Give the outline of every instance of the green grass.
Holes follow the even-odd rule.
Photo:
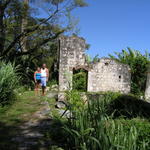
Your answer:
[[[17,145],[11,141],[12,137],[15,137],[19,132],[20,134],[20,125],[21,125],[25,122],[31,119],[33,114],[40,109],[41,105],[41,102],[46,99],[44,98],[34,96],[34,92],[32,91],[28,92],[25,92],[17,97],[17,100],[11,105],[3,107],[0,107],[0,150],[6,150],[8,149],[13,150],[17,149]]]
[[[6,124],[15,124],[15,125],[21,122],[25,122],[25,121],[29,120],[29,119],[32,115],[32,113],[39,109],[41,105],[41,101],[39,97],[35,97],[33,92],[25,92],[25,93],[19,96],[17,96],[17,100],[10,106],[0,107],[0,118],[1,118],[0,122],[2,122]]]

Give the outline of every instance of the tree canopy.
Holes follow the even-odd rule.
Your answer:
[[[71,30],[68,14],[70,14],[72,10],[78,7],[82,7],[87,5],[84,0],[70,0],[72,1],[64,0],[39,0],[38,3],[34,0],[23,0],[25,1],[17,0],[1,0],[0,3],[0,51],[1,49],[0,58],[3,59],[8,59],[13,56],[13,58],[34,53],[37,49],[52,40],[56,39],[60,34],[68,31]],[[35,17],[37,16],[36,14],[41,12],[37,10],[37,6],[39,10],[40,9],[44,8],[45,11],[47,11],[47,18],[43,17],[44,18]],[[27,47],[27,51],[23,51],[23,45],[22,41],[26,42]],[[65,22],[66,23],[62,24],[61,23],[65,18]],[[26,41],[23,40],[26,38]]]
[[[33,69],[37,66],[44,61],[49,63],[50,68],[54,62],[56,58],[57,50],[57,46],[58,44],[56,39],[62,34],[69,34],[69,32],[73,31],[76,26],[77,20],[70,14],[75,8],[87,6],[86,0],[37,0],[39,1],[33,0],[0,0],[0,60],[3,60],[7,62],[11,61],[22,66],[21,68],[24,73],[25,70],[27,75],[28,73],[33,71],[27,71],[28,68]]]

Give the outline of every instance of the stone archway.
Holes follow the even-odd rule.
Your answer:
[[[73,83],[73,79],[74,69],[76,70],[81,69],[87,70],[88,74],[87,89],[88,92],[105,92],[110,91],[115,92],[128,93],[130,92],[131,84],[131,75],[129,66],[124,64],[119,63],[114,60],[107,58],[100,58],[99,62],[88,64],[86,62],[85,54],[86,44],[84,39],[75,36],[69,37],[62,36],[61,38],[60,36],[59,63],[59,91],[64,91],[71,90],[73,86],[72,83]]]
[[[82,92],[87,92],[88,82],[88,71],[86,69],[82,68],[73,68],[73,72],[72,85],[72,89],[75,90]]]

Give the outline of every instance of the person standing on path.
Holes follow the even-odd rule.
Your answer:
[[[45,96],[46,92],[46,84],[49,78],[49,71],[46,67],[46,64],[43,64],[41,70],[41,80],[42,92],[42,96]]]
[[[37,69],[34,73],[35,89],[35,95],[38,95],[39,94],[39,90],[41,82],[41,71],[40,67],[37,67]]]

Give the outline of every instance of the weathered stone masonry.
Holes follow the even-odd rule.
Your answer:
[[[130,69],[128,66],[117,62],[111,59],[105,58],[104,58],[100,60],[101,61],[93,65],[92,69],[89,71],[88,76],[88,91],[93,92],[105,91],[109,91],[125,93],[129,93],[130,91],[130,80],[131,76],[129,71]]]
[[[145,97],[150,103],[150,66],[147,73],[147,80],[145,93]]]
[[[84,52],[86,44],[84,39],[73,36],[74,37],[66,37],[64,36],[60,38],[60,48],[59,65],[59,90],[62,91],[69,90],[72,86],[72,82],[73,68],[75,68],[77,66],[81,66],[85,64],[85,57]]]
[[[103,58],[98,62],[94,64],[90,64],[90,66],[88,69],[88,81],[87,90],[90,92],[112,91],[116,92],[129,93],[130,91],[130,86],[131,76],[128,65],[121,64],[113,60],[107,58]],[[72,88],[72,83],[73,69],[76,68],[83,68],[88,66],[85,60],[85,52],[86,44],[84,39],[83,38],[75,37],[77,36],[67,37],[64,36],[60,38],[60,46],[59,67],[59,91],[63,91],[68,90]]]

